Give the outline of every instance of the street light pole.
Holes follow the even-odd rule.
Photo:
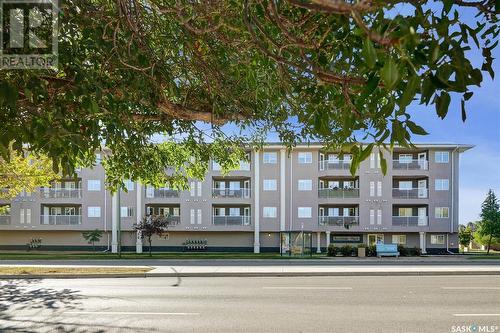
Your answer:
[[[117,249],[118,257],[121,258],[121,200],[120,196],[121,188],[118,188],[116,193],[117,199],[116,211],[117,221]]]

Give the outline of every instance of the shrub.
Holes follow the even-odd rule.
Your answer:
[[[344,256],[352,256],[353,254],[353,247],[350,245],[345,245],[340,248],[340,253]]]
[[[420,248],[416,247],[412,248],[409,248],[408,251],[408,255],[411,256],[419,256],[421,255],[421,251]]]
[[[376,256],[376,246],[374,245],[369,245],[368,247],[367,245],[366,256]]]
[[[402,245],[398,245],[398,247],[397,248],[400,255],[401,256],[408,256],[409,254],[409,252],[407,248]]]
[[[338,248],[331,244],[328,247],[327,252],[327,256],[335,257],[336,256],[338,252]]]

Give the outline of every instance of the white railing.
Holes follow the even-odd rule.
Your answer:
[[[424,198],[428,198],[428,189],[426,188],[419,188],[405,189],[393,188],[393,198],[411,199]]]
[[[428,225],[428,217],[426,216],[393,216],[392,219],[392,225],[395,226],[409,227],[426,226]]]
[[[321,188],[323,189],[318,189],[318,194],[319,198],[359,198],[359,188]]]
[[[81,215],[41,215],[40,218],[40,224],[45,225],[77,225],[81,224]]]
[[[408,160],[402,159],[400,160],[393,160],[393,169],[396,170],[428,170],[428,161],[423,159],[416,159]]]
[[[214,215],[213,218],[213,225],[227,226],[242,225],[249,225],[251,224],[251,220],[250,216],[222,216]]]
[[[81,188],[44,188],[40,189],[40,194],[42,198],[81,198],[82,196],[82,192]]]
[[[246,188],[234,189],[227,189],[229,188],[223,189],[217,188],[213,188],[213,189],[212,193],[214,198],[222,197],[235,198],[250,198],[250,189]]]
[[[0,225],[10,225],[11,223],[11,216],[9,215],[0,215]]]
[[[319,169],[320,171],[327,170],[349,170],[351,166],[351,162],[350,160],[346,161],[342,160],[334,161],[329,160],[319,161]]]
[[[318,220],[319,225],[337,226],[342,227],[346,227],[359,225],[359,217],[357,216],[320,216],[319,215]]]

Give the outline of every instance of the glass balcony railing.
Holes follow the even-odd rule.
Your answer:
[[[0,225],[10,225],[11,223],[11,216],[9,215],[0,215]]]
[[[81,223],[81,215],[41,215],[40,218],[40,224],[45,225],[80,225]]]
[[[81,198],[82,196],[82,189],[80,188],[43,188],[40,190],[40,194],[42,198]]]
[[[250,198],[250,189],[246,188],[236,189],[227,189],[214,188],[212,192],[214,198],[224,197],[231,198]]]
[[[336,161],[329,160],[319,161],[319,169],[320,171],[327,170],[349,170],[351,166],[351,161],[349,160],[343,161],[345,160],[334,160]]]
[[[235,226],[239,225],[243,226],[250,225],[251,221],[250,216],[220,216],[214,215],[213,218],[213,225],[224,226]]]
[[[179,196],[179,191],[171,189],[163,188],[156,189],[148,188],[147,187],[145,195],[147,199],[148,198],[178,198]]]
[[[393,160],[393,169],[396,170],[428,170],[428,161],[423,159],[414,159],[410,160],[404,159],[401,159],[397,160]]]
[[[428,224],[428,217],[426,216],[393,216],[392,219],[392,225],[395,226],[408,227],[427,226]]]
[[[328,226],[333,226],[344,227],[355,226],[359,225],[359,217],[357,216],[320,216],[319,215],[318,220],[319,225]]]
[[[318,190],[318,197],[321,198],[359,198],[359,188],[323,188]]]
[[[392,191],[393,198],[406,199],[423,199],[428,198],[428,189],[426,188],[420,188],[404,189],[394,188]]]

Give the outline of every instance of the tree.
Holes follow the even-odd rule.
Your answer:
[[[324,141],[329,149],[339,149],[353,154],[352,172],[376,145],[389,150],[396,144],[408,147],[412,135],[425,135],[427,131],[412,120],[407,108],[414,101],[434,108],[438,118],[446,118],[451,99],[461,99],[462,119],[466,118],[465,103],[473,97],[472,87],[481,86],[484,72],[494,77],[492,52],[498,44],[499,25],[494,1],[394,1],[283,0],[153,1],[131,0],[101,1],[68,0],[61,3],[59,30],[59,67],[55,70],[1,70],[0,75],[0,147],[15,138],[19,144],[29,143],[34,152],[45,152],[54,162],[55,170],[71,171],[76,164],[92,165],[94,152],[104,143],[114,152],[105,162],[109,183],[117,186],[124,177],[159,186],[166,182],[187,187],[187,177],[203,178],[210,159],[215,159],[226,169],[243,156],[242,145],[257,146],[268,132],[273,131],[290,147],[299,142]],[[150,140],[158,132],[170,138],[166,144],[157,146]],[[239,134],[227,137],[225,123],[242,128]],[[476,16],[468,23],[460,19],[462,14]],[[472,64],[471,58],[482,58],[481,65]],[[173,172],[165,177],[165,167],[172,167]],[[356,143],[363,140],[373,143],[363,146]]]
[[[59,178],[57,174],[53,171],[51,159],[44,155],[30,152],[26,149],[16,150],[12,147],[16,144],[12,142],[8,145],[5,157],[0,157],[0,199],[10,200],[19,195],[22,191],[33,192],[39,187],[50,185],[50,181]]]
[[[97,229],[91,231],[85,232],[82,233],[83,238],[89,243],[87,244],[92,244],[93,251],[95,251],[95,243],[98,242],[99,242],[102,237],[102,231]]]
[[[482,205],[481,214],[480,213],[481,220],[479,223],[478,230],[476,231],[480,237],[488,237],[487,246],[487,254],[489,254],[490,249],[492,242],[493,238],[500,238],[500,206],[494,192],[490,189],[485,200]]]
[[[459,240],[459,244],[463,247],[463,251],[465,251],[465,247],[469,246],[470,243],[473,237],[472,230],[470,226],[468,226],[460,225],[459,230],[459,235],[458,233]]]
[[[152,237],[155,235],[161,237],[168,231],[169,222],[166,216],[160,215],[150,215],[145,217],[138,223],[134,224],[134,228],[139,234],[142,239],[147,239],[149,246],[149,256],[152,256]]]

